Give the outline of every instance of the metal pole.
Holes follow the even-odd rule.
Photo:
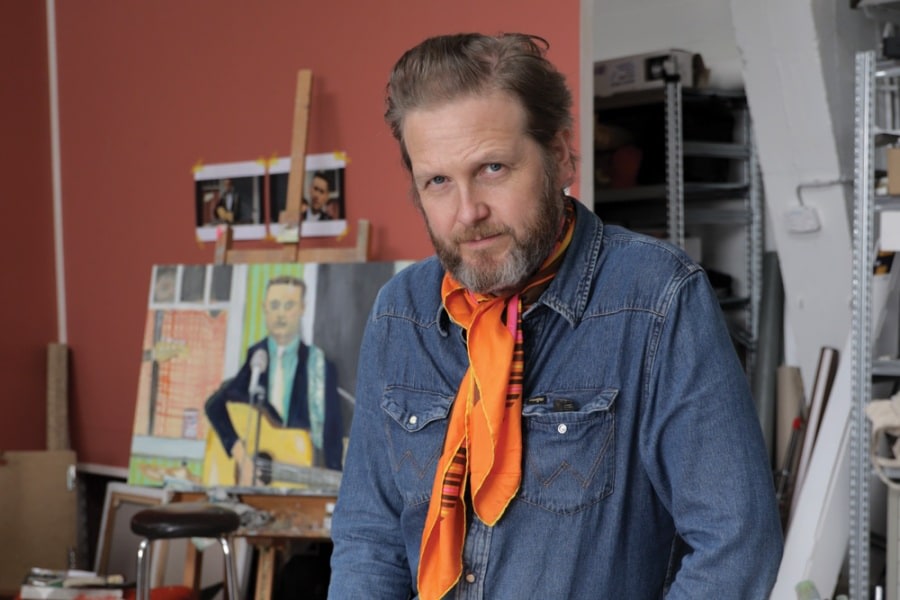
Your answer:
[[[850,442],[850,487],[849,588],[851,600],[869,600],[869,464],[866,450],[869,435],[865,407],[871,396],[872,357],[871,352],[871,309],[874,254],[873,226],[874,178],[873,168],[874,140],[872,127],[874,116],[875,52],[859,52],[856,57],[855,122],[856,133],[854,175],[852,319],[852,400]]]
[[[680,79],[676,74],[667,78],[665,90],[666,106],[666,136],[667,150],[666,154],[667,172],[667,192],[668,236],[671,243],[684,248],[684,193],[682,127],[682,90]]]

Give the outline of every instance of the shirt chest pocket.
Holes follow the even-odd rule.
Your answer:
[[[600,501],[612,493],[615,475],[615,420],[614,403],[618,390],[609,388],[601,390],[581,390],[550,393],[527,400],[523,409],[524,455],[520,500],[559,514],[568,514],[580,511]]]
[[[428,502],[431,494],[436,465],[442,451],[449,411],[454,398],[443,393],[397,386],[390,386],[385,389],[381,408],[386,413],[385,432],[397,486],[409,507]]]

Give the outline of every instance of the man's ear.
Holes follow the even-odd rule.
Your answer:
[[[558,178],[557,185],[557,189],[564,189],[569,187],[575,183],[575,167],[574,154],[572,148],[574,134],[571,128],[566,128],[557,133],[551,144],[551,150],[556,162]]]

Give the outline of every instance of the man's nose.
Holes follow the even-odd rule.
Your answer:
[[[457,220],[463,224],[470,225],[486,218],[489,214],[489,208],[483,199],[483,194],[478,190],[472,186],[468,185],[458,187],[458,201]]]

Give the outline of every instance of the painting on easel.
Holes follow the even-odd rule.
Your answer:
[[[155,266],[152,274],[140,372],[129,471],[129,484],[156,485],[179,481],[201,486],[312,486],[329,481],[327,475],[341,469],[354,403],[358,351],[366,318],[379,288],[407,263],[299,263],[236,265],[185,265]]]

